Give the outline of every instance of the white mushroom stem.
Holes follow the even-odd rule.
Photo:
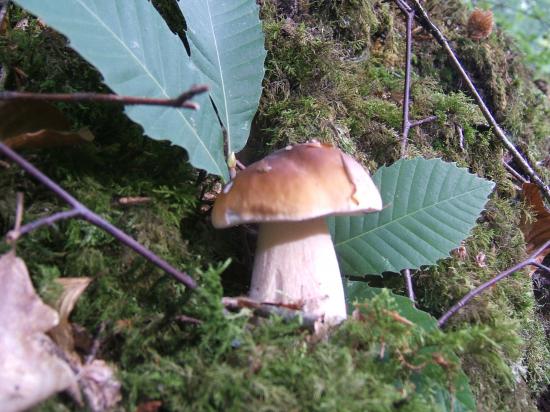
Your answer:
[[[342,281],[334,248],[324,217],[302,221],[261,223],[260,227],[251,285],[250,297],[257,301],[265,302],[303,305],[302,310],[306,313],[325,317],[325,322],[335,324],[346,318],[346,307]]]

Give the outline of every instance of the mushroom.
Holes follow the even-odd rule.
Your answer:
[[[260,223],[258,240],[251,283],[250,298],[258,301],[279,304],[301,305],[304,312],[324,318],[325,323],[335,324],[346,318],[346,307],[342,282],[335,252],[325,218],[332,215],[358,214],[382,210],[381,196],[368,173],[356,160],[332,146],[313,141],[286,147],[249,166],[226,185],[215,202],[212,213],[213,227],[224,228],[246,223]]]

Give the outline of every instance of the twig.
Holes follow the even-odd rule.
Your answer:
[[[311,332],[315,332],[316,326],[321,321],[321,317],[305,313],[299,310],[292,309],[279,305],[255,301],[249,298],[237,297],[222,297],[222,305],[228,310],[233,312],[237,312],[244,308],[251,309],[256,316],[262,317],[279,316],[286,321],[292,321],[297,319],[301,319],[301,327]]]
[[[460,125],[456,125],[456,128],[458,132],[459,136],[459,146],[462,151],[464,151],[464,135],[462,127]]]
[[[137,196],[131,196],[127,197],[122,197],[118,199],[118,203],[123,206],[138,205],[149,203],[153,200],[149,197]]]
[[[24,197],[23,193],[19,192],[18,192],[16,196],[16,215],[14,228],[16,231],[20,231],[22,221],[23,217],[24,205]]]
[[[16,227],[14,230],[10,231],[6,234],[6,240],[9,242],[15,242],[18,238],[43,226],[49,226],[53,225],[57,221],[78,217],[82,211],[75,209],[71,209],[71,210],[60,212],[54,214],[34,221],[19,228]]]
[[[23,169],[72,207],[72,210],[60,213],[50,216],[55,221],[63,218],[67,218],[67,215],[75,214],[68,217],[78,217],[87,221],[109,233],[119,241],[132,249],[162,269],[188,287],[192,289],[197,287],[196,282],[188,275],[176,269],[167,262],[159,257],[119,229],[91,211],[30,163],[0,141],[0,152],[15,162]],[[48,224],[48,219],[44,217],[39,225],[33,225],[32,230]]]
[[[127,105],[146,105],[159,106],[178,107],[198,110],[200,106],[196,103],[188,101],[193,97],[208,91],[208,86],[204,85],[194,85],[188,90],[184,92],[177,97],[172,99],[148,98],[144,97],[124,96],[113,94],[89,93],[37,93],[8,91],[0,92],[0,100],[46,101],[75,103],[86,102],[96,102],[111,103]]]
[[[401,158],[406,157],[408,145],[408,137],[410,129],[413,126],[409,118],[410,100],[411,68],[412,46],[412,28],[414,21],[415,12],[404,1],[396,0],[396,4],[406,16],[406,46],[405,69],[404,95],[403,100],[403,114],[402,129],[401,152]],[[409,268],[402,270],[408,297],[415,305],[415,295],[412,280],[411,272]],[[418,124],[423,124],[420,120]]]
[[[468,75],[456,56],[448,41],[441,32],[430,19],[427,13],[418,0],[411,0],[417,13],[416,16],[422,26],[433,35],[437,42],[443,47],[455,68],[459,73],[461,77],[468,87],[485,118],[492,128],[495,134],[507,148],[524,171],[539,188],[547,200],[550,201],[550,187],[543,182],[543,181],[506,135],[491,113]]]
[[[533,265],[545,270],[550,270],[550,269],[541,264],[536,261],[536,258],[550,246],[550,240],[549,240],[531,254],[527,259],[498,274],[497,276],[474,289],[467,294],[458,302],[454,305],[442,316],[438,319],[438,324],[441,328],[452,315],[459,311],[463,307],[472,299],[501,280],[526,266]]]
[[[174,318],[174,319],[179,322],[183,323],[187,323],[191,324],[198,325],[202,324],[204,322],[202,320],[198,319],[185,315],[179,315]]]
[[[397,4],[406,15],[407,20],[406,23],[406,46],[405,69],[404,97],[403,102],[403,115],[402,130],[401,153],[401,157],[405,157],[407,153],[408,140],[408,136],[411,125],[409,117],[410,101],[410,89],[411,67],[412,45],[412,30],[415,14],[414,10],[410,9],[407,4],[399,0],[397,2]]]
[[[434,115],[426,117],[426,118],[414,121],[410,121],[410,128],[422,125],[428,123],[432,122],[438,119],[438,117]]]
[[[94,338],[91,349],[90,350],[85,359],[85,365],[87,365],[93,362],[97,356],[98,353],[101,345],[101,339],[106,327],[106,322],[102,321]]]
[[[533,265],[544,271],[548,275],[550,275],[550,268],[540,263],[536,262],[532,264]]]
[[[241,170],[247,169],[246,168],[246,167],[242,162],[237,159],[236,162],[236,166]]]
[[[411,273],[410,269],[407,268],[402,271],[403,277],[404,275],[406,289],[407,291],[407,295],[414,305],[416,300],[413,286]]]
[[[512,167],[505,161],[503,160],[502,162],[505,168],[517,179],[521,182],[524,183],[528,183],[530,182],[526,179],[520,174]]]

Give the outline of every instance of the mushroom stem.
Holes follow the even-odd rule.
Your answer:
[[[263,302],[303,305],[302,310],[306,313],[324,317],[326,323],[336,324],[346,318],[346,307],[342,282],[337,260],[331,237],[324,217],[301,221],[287,222],[270,222],[260,224],[259,235],[254,265],[250,295],[252,299]]]

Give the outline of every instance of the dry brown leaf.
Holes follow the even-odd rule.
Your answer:
[[[4,139],[22,134],[28,132],[36,131],[41,129],[68,130],[71,126],[69,121],[58,109],[48,103],[36,101],[4,101],[0,103],[0,118],[2,118],[2,122],[0,122],[0,139]]]
[[[45,333],[57,325],[59,318],[55,311],[43,303],[33,288],[25,263],[12,251],[0,257],[0,366],[0,403],[3,412],[24,410],[60,391],[77,388],[75,375],[68,364],[58,356],[59,350]]]
[[[162,401],[158,400],[152,400],[154,401],[149,401],[139,404],[135,412],[157,412],[162,406]]]
[[[92,278],[81,277],[79,278],[59,278],[55,281],[62,286],[62,292],[55,304],[55,309],[59,312],[60,320],[58,325],[49,332],[50,336],[63,351],[73,364],[79,370],[78,379],[89,409],[94,412],[104,411],[113,408],[121,398],[120,390],[121,386],[115,375],[112,367],[102,360],[96,360],[83,364],[81,359],[75,351],[75,343],[74,330],[69,321],[69,317],[76,303],[91,282]]]
[[[116,378],[113,369],[102,360],[93,360],[84,364],[74,350],[74,336],[68,318],[77,301],[90,282],[90,278],[65,278],[56,280],[63,286],[63,291],[56,304],[59,314],[52,308],[43,303],[34,290],[24,262],[12,251],[0,257],[0,403],[2,412],[21,411],[37,404],[60,391],[69,390],[76,400],[80,401],[79,383],[86,398],[88,408],[94,412],[104,411],[113,408],[120,399],[120,383]],[[53,340],[47,336],[46,331],[52,335]]]
[[[532,253],[550,239],[550,213],[547,208],[546,208],[540,191],[536,185],[532,183],[524,183],[522,186],[524,199],[532,209],[535,215],[536,221],[526,221],[522,222],[521,227],[527,246],[528,253]],[[543,251],[537,258],[538,260],[542,261],[547,254],[550,253],[550,248]]]
[[[62,286],[62,292],[55,304],[55,309],[58,311],[60,319],[58,325],[49,331],[49,334],[59,347],[67,353],[73,353],[75,349],[73,331],[71,324],[69,322],[69,317],[77,301],[93,279],[85,277],[80,278],[60,278],[56,279],[57,283]]]
[[[46,102],[36,101],[5,101],[0,103],[0,117],[2,121],[0,125],[0,140],[13,149],[28,148],[34,149],[72,145],[79,143],[92,141],[94,137],[90,130],[85,128],[75,132],[70,132],[71,124],[61,111]]]
[[[42,129],[35,132],[30,132],[11,137],[2,142],[12,149],[19,149],[23,148],[28,149],[40,149],[66,146],[70,146],[81,143],[93,141],[94,137],[91,131],[87,128],[83,128],[75,132],[67,132],[48,129]]]

